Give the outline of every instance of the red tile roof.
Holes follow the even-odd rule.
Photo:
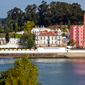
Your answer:
[[[40,31],[40,35],[45,35],[50,34],[51,35],[55,35],[55,31],[49,31],[49,32],[46,30],[42,31]]]
[[[78,25],[74,25],[70,27],[73,28]]]
[[[77,27],[82,27],[84,25],[80,25]]]

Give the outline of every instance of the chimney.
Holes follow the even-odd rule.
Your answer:
[[[44,24],[43,27],[44,29]]]

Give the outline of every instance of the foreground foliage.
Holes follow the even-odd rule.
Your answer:
[[[31,63],[25,54],[24,58],[20,59],[21,60],[16,60],[14,63],[14,68],[9,68],[9,69],[5,71],[1,71],[0,74],[0,85],[43,85],[39,82],[38,81],[38,69],[35,64],[32,64],[32,61]]]
[[[37,85],[38,83],[38,70],[35,64],[32,64],[28,59],[26,55],[25,54],[24,58],[23,58],[20,60],[16,60],[14,63],[14,68],[11,68],[10,74],[8,76],[6,80],[6,84],[4,85]]]

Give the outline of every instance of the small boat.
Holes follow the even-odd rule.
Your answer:
[[[1,59],[9,59],[11,58],[1,57],[0,58]]]

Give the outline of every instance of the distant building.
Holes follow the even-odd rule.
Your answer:
[[[71,25],[70,32],[70,40],[74,40],[76,42],[76,46],[83,46],[83,30],[84,26],[82,25],[77,26],[79,25],[73,25],[72,27]]]
[[[47,28],[41,27],[43,28],[33,28],[31,32],[36,35],[35,42],[37,46],[49,47],[62,46],[62,42],[63,44],[62,39],[63,41],[61,30],[60,29],[56,30],[58,29],[54,30],[52,30]]]

